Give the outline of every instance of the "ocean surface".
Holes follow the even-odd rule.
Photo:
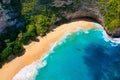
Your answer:
[[[113,39],[115,40],[110,39],[103,29],[99,29],[95,28],[97,29],[91,29],[86,31],[84,30],[80,30],[76,32],[72,33],[71,33],[57,43],[53,49],[48,53],[50,55],[48,55],[41,60],[35,62],[30,65],[27,66],[18,73],[13,79],[14,80],[120,80],[120,39]]]

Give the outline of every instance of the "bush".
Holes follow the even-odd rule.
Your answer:
[[[116,19],[112,20],[108,26],[111,26],[107,28],[111,31],[115,29],[116,28],[120,27],[120,19]]]
[[[0,58],[3,60],[7,60],[7,58],[12,52],[12,48],[10,47],[6,47],[2,52],[0,55]]]
[[[106,27],[111,31],[113,31],[117,28],[120,27],[120,4],[119,0],[107,0],[109,1],[105,0],[107,1],[103,0],[99,0],[98,2],[98,6],[100,6],[100,9],[104,17]]]
[[[43,35],[47,33],[49,29],[49,26],[52,25],[54,15],[52,18],[51,18],[41,15],[37,15],[36,17],[35,15],[34,23],[35,23],[37,35]]]
[[[20,41],[16,40],[17,41],[12,42],[11,46],[12,48],[12,54],[17,56],[18,55],[23,52],[24,49],[22,43]]]

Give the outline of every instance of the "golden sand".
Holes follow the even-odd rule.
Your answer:
[[[5,64],[0,70],[0,80],[12,80],[12,79],[15,75],[18,72],[25,66],[30,64],[35,61],[43,57],[50,49],[51,48],[50,43],[56,42],[57,41],[61,39],[61,37],[63,37],[64,36],[66,32],[73,32],[77,29],[80,28],[85,29],[89,29],[95,26],[94,25],[92,22],[80,21],[75,21],[77,22],[73,22],[66,24],[64,24],[58,27],[49,33],[44,37],[42,38],[38,36],[37,38],[41,41],[37,42],[34,42],[34,41],[29,44],[30,45],[24,46],[26,50],[24,55],[21,56],[16,58],[10,62]]]

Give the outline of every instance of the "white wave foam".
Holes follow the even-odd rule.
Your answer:
[[[41,68],[47,65],[47,62],[44,60],[47,56],[48,57],[49,54],[46,55],[41,59],[43,60],[36,61],[31,64],[26,66],[19,71],[13,78],[13,80],[34,80],[34,79],[37,74],[37,69],[40,68]],[[96,23],[94,23],[97,29],[102,29],[103,33],[103,37],[105,41],[110,41],[114,43],[120,43],[120,38],[115,38],[111,39],[104,30],[102,26]],[[70,32],[66,32],[66,33],[61,39],[56,42],[50,44],[51,48],[49,52],[47,53],[50,53],[52,50],[53,52],[53,49],[57,46],[55,45],[59,45],[63,43],[63,41],[64,43],[66,38],[69,34],[70,35],[72,34]],[[80,27],[78,27],[75,32],[77,32],[81,30],[83,30],[85,29],[83,29]],[[84,32],[88,33],[88,30],[84,30],[86,31]],[[116,44],[111,44],[114,46],[116,46]]]
[[[77,32],[83,29],[82,27],[78,26],[76,30],[74,31]]]
[[[105,30],[103,30],[103,37],[106,42],[112,42],[110,44],[113,46],[118,46],[116,45],[120,44],[120,38],[112,38],[107,34]]]
[[[113,42],[114,41],[118,43],[120,43],[120,38],[113,38]]]
[[[66,32],[66,34],[60,40],[58,40],[58,42],[56,42],[56,45],[58,44],[59,45],[66,41],[65,40],[68,35],[71,35],[73,32]],[[77,32],[81,30],[84,31],[87,34],[90,32],[88,31],[89,29],[85,29],[84,28],[79,26],[77,28],[74,32]],[[103,29],[103,27],[99,24],[98,23],[94,23],[95,26],[96,28],[96,29]],[[90,28],[91,29],[91,28]],[[79,33],[78,34],[79,34]]]
[[[83,31],[87,34],[90,32],[87,30]]]
[[[28,65],[23,68],[14,76],[12,80],[34,80],[34,79],[37,74],[37,69],[40,68],[44,67],[47,63],[44,61],[45,62],[38,61],[33,62],[32,64]]]
[[[58,42],[53,42],[55,43],[50,43],[50,47],[51,47],[50,51],[51,51],[56,47],[57,43]]]
[[[26,66],[19,71],[13,78],[13,80],[34,80],[34,78],[37,74],[37,69],[40,68],[41,68],[47,65],[47,61],[46,63],[45,58],[49,56],[51,54],[46,54],[41,60],[33,62],[32,64]],[[65,38],[72,33],[67,32],[61,39],[56,42],[51,43],[50,45],[51,49],[47,52],[50,53],[52,50],[53,52],[54,47],[58,44],[62,44],[60,43],[64,42]]]
[[[41,68],[47,65],[47,61],[46,63],[45,58],[49,56],[51,54],[46,54],[42,59],[34,62],[32,64],[28,65],[23,68],[14,76],[12,80],[34,80],[34,79],[37,74],[37,69]],[[51,49],[49,49],[51,50],[47,52],[50,53],[52,50],[53,52],[54,47],[58,44],[59,44],[64,41],[67,36],[71,34],[70,33],[66,33],[61,39],[56,42],[50,44]]]
[[[110,42],[108,41],[112,42],[111,45],[114,46],[118,46],[116,45],[120,44],[120,38],[112,38],[107,34],[102,25],[98,24],[99,23],[94,23],[95,27],[98,27],[96,28],[101,29],[103,33],[103,37],[106,42]]]
[[[70,32],[66,32],[66,34],[61,38],[57,41],[57,45],[61,45],[62,43],[67,42],[65,40],[69,34],[70,35],[72,34]]]
[[[104,30],[103,26],[97,23],[94,23],[94,24],[97,29],[101,29]]]

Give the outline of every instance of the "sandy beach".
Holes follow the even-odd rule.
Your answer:
[[[63,37],[64,36],[66,32],[73,32],[77,30],[79,28],[85,29],[89,29],[94,27],[94,24],[92,22],[82,21],[75,21],[77,22],[73,22],[66,24],[64,24],[58,27],[49,33],[44,37],[39,37],[41,36],[36,37],[41,41],[38,42],[34,42],[34,41],[29,44],[30,45],[24,46],[26,50],[24,55],[21,56],[16,58],[10,62],[5,64],[0,70],[0,80],[12,80],[12,79],[19,70],[20,72],[20,68],[21,69],[25,66],[30,64],[35,61],[42,58],[43,56],[47,54],[47,53],[50,49],[51,48],[50,44],[55,42],[61,39],[61,37]]]

